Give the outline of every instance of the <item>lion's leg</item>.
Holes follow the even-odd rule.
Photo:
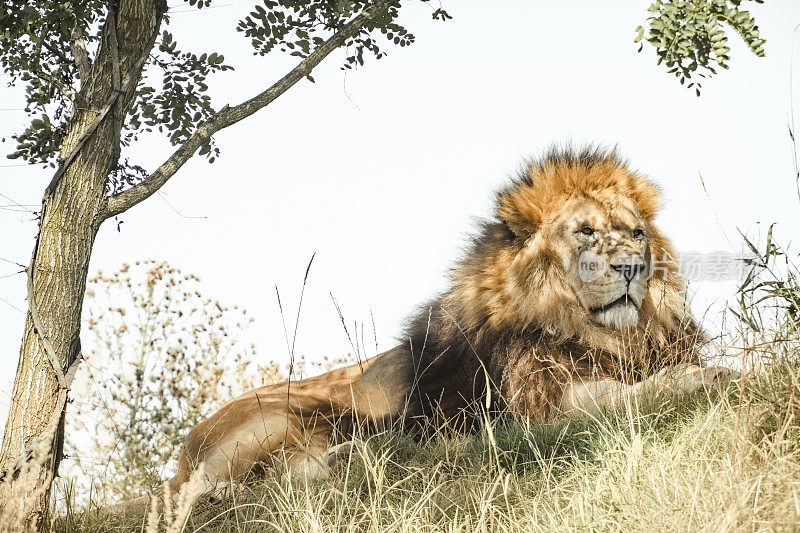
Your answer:
[[[704,389],[709,390],[725,382],[738,376],[738,372],[724,367],[702,367],[692,364],[686,364],[675,367],[666,368],[644,380],[635,384],[627,384],[611,379],[587,380],[575,379],[565,387],[560,408],[562,412],[596,413],[603,409],[614,408],[626,405],[632,401],[636,402],[660,393],[669,392],[678,395],[690,394]]]
[[[172,492],[177,491],[187,480],[201,462],[204,466],[204,492],[220,493],[228,490],[230,484],[243,480],[256,466],[265,465],[280,466],[282,461],[289,467],[300,462],[299,458],[304,450],[309,456],[320,455],[325,451],[331,428],[323,424],[312,424],[288,412],[281,402],[264,400],[260,404],[265,410],[251,409],[247,417],[235,418],[239,410],[234,403],[228,413],[213,419],[208,419],[199,425],[190,433],[180,457],[176,474],[170,481]]]
[[[323,439],[319,439],[316,445],[303,446],[288,450],[284,453],[286,468],[291,475],[299,474],[305,477],[315,479],[328,477],[337,466],[348,458],[355,441],[349,441],[333,446],[328,446],[328,435]]]

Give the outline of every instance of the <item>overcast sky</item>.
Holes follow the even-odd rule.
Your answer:
[[[341,355],[351,350],[330,296],[335,296],[348,323],[375,321],[379,351],[393,347],[403,319],[415,306],[446,286],[446,271],[472,228],[472,218],[488,215],[494,193],[528,156],[539,154],[552,142],[595,142],[616,145],[635,167],[662,186],[667,204],[658,221],[682,252],[741,252],[739,231],[757,237],[760,228],[775,222],[778,241],[788,244],[796,236],[800,214],[787,126],[790,115],[790,62],[793,30],[800,21],[800,2],[776,0],[752,8],[766,42],[766,58],[755,58],[733,34],[731,68],[705,84],[701,99],[656,64],[652,46],[637,54],[633,30],[646,19],[649,1],[459,1],[444,4],[454,19],[444,24],[430,20],[431,8],[418,1],[403,8],[403,21],[418,39],[411,48],[388,47],[389,56],[347,73],[339,69],[344,53],[333,53],[314,74],[316,84],[304,81],[256,115],[216,136],[223,155],[213,166],[195,157],[155,196],[124,215],[120,233],[111,221],[99,231],[91,269],[115,270],[122,263],[153,257],[200,276],[205,295],[247,308],[256,318],[254,333],[263,360],[286,358],[287,352],[275,295],[276,285],[293,318],[306,265],[316,252],[305,294],[296,350],[310,358]],[[0,409],[5,410],[17,361],[25,311],[25,279],[9,261],[28,264],[36,226],[31,213],[8,206],[17,202],[35,211],[52,171],[3,160],[0,171],[0,317]],[[291,57],[253,57],[249,44],[233,27],[252,3],[241,0],[216,0],[218,8],[201,13],[176,3],[170,28],[179,42],[195,51],[221,51],[236,69],[210,79],[215,105],[236,104],[260,91],[292,67]],[[736,282],[695,281],[693,308],[713,330]],[[23,93],[4,86],[0,98],[0,137],[7,137],[23,128]],[[172,151],[167,141],[153,137],[129,152],[133,161],[152,171]],[[14,148],[8,140],[0,148],[4,155]]]

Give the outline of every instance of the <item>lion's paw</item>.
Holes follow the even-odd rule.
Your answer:
[[[231,481],[210,484],[204,488],[209,495],[208,501],[211,505],[234,498],[238,494],[244,491],[244,485],[238,482]]]
[[[725,367],[716,366],[712,367],[702,367],[695,365],[687,365],[683,372],[676,375],[673,383],[668,384],[668,388],[675,390],[675,392],[692,393],[703,390],[707,391],[720,390],[730,381],[738,378],[740,374],[738,371]]]
[[[354,441],[347,441],[340,444],[328,448],[325,454],[325,461],[328,468],[333,469],[342,464],[347,462],[353,448],[357,443]]]

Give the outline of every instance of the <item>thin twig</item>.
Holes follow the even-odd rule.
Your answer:
[[[46,49],[55,55],[66,65],[72,62],[64,53],[55,46],[49,43],[46,40],[41,43]]]
[[[75,92],[54,76],[44,71],[39,64],[37,65],[34,71],[34,75],[40,79],[52,85],[61,93],[72,102],[74,102],[76,97]]]
[[[39,41],[36,46],[34,54],[35,56],[33,67],[33,74],[40,79],[48,83],[56,88],[65,96],[73,102],[75,101],[75,95],[74,90],[66,86],[63,82],[44,70],[41,64],[41,52],[49,30],[49,22],[43,25],[39,37]]]
[[[789,97],[790,101],[790,117],[789,132],[792,143],[792,155],[795,174],[796,189],[799,201],[800,199],[800,168],[798,165],[797,142],[795,138],[795,129],[793,96],[793,66],[794,62],[795,46],[794,42],[800,28],[800,24],[793,29],[792,38],[790,60],[789,89],[790,93]]]
[[[4,298],[0,297],[0,301],[4,302],[6,304],[13,309],[23,314],[24,316],[25,312],[25,311],[16,306]]]

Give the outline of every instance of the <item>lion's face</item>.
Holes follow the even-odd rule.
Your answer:
[[[659,272],[656,280],[650,280],[652,255],[664,256],[669,245],[653,223],[660,201],[658,190],[648,179],[631,172],[614,158],[586,161],[550,160],[541,165],[532,165],[525,176],[499,194],[498,216],[516,236],[515,243],[525,243],[519,249],[510,243],[503,253],[490,256],[489,261],[495,268],[482,271],[493,275],[490,283],[485,278],[474,292],[482,294],[491,322],[508,326],[516,322],[524,327],[534,324],[556,334],[590,335],[600,327],[619,331],[633,328],[641,323],[640,317],[652,315],[653,306],[664,298],[649,293],[654,283],[663,287],[665,273]],[[674,277],[669,293],[679,295],[678,280]],[[682,302],[682,298],[676,297],[670,305]]]
[[[550,224],[550,244],[560,257],[566,280],[575,293],[579,303],[595,323],[618,329],[634,328],[638,322],[641,307],[647,291],[650,257],[648,239],[648,226],[631,201],[624,198],[618,198],[612,203],[604,204],[589,196],[570,199],[564,207],[563,213]]]

